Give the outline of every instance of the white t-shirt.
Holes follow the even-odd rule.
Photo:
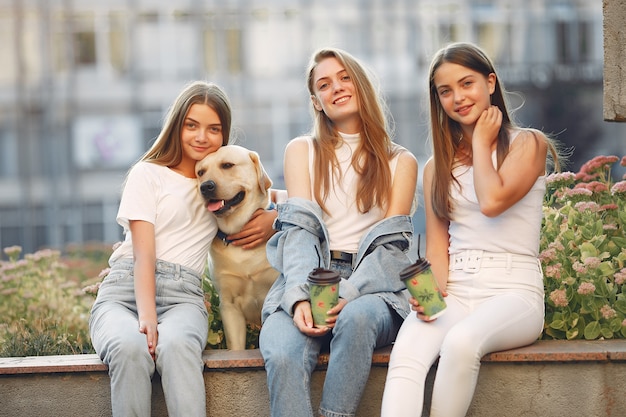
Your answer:
[[[356,190],[359,178],[351,164],[352,156],[358,147],[361,139],[359,134],[345,134],[340,132],[342,142],[335,152],[343,175],[341,184],[331,188],[329,194],[324,203],[330,214],[324,213],[323,219],[329,234],[329,249],[351,253],[357,253],[360,239],[369,228],[385,217],[386,209],[375,206],[367,213],[359,213],[356,198]],[[311,188],[313,189],[314,156],[313,139],[308,136],[309,150],[309,169],[311,180]],[[389,162],[393,181],[399,153]]]
[[[116,249],[109,260],[110,264],[121,258],[133,258],[132,237],[129,227],[129,220],[142,220],[153,224],[155,229],[156,258],[162,260],[182,265],[196,271],[200,274],[204,271],[211,242],[217,231],[215,217],[207,211],[197,185],[197,179],[186,177],[164,166],[149,162],[141,161],[134,165],[127,176],[116,221],[124,228],[125,239],[121,246]]]

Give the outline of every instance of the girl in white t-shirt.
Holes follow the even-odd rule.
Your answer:
[[[125,240],[114,252],[109,260],[111,271],[101,284],[90,316],[90,332],[94,348],[108,368],[111,381],[111,403],[114,416],[151,416],[152,377],[156,369],[160,375],[169,416],[206,416],[206,406],[202,354],[208,335],[208,314],[204,302],[201,277],[206,263],[209,246],[217,230],[215,219],[205,208],[203,200],[198,190],[195,169],[195,163],[229,142],[231,121],[231,110],[228,98],[218,86],[204,82],[193,82],[183,89],[170,108],[161,132],[153,145],[128,173],[116,221],[124,228]],[[238,244],[256,245],[267,241],[276,212],[269,212],[256,216],[244,231],[230,238],[240,240]]]

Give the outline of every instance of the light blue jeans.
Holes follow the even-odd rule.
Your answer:
[[[470,257],[463,253],[458,256],[451,256],[446,300],[447,306],[445,313],[431,323],[418,319],[414,311],[406,318],[397,337],[391,355],[382,404],[382,417],[422,417],[425,379],[432,364],[439,358],[432,396],[430,417],[458,417],[465,416],[472,400],[478,376],[482,356],[488,353],[531,344],[538,338],[543,328],[544,312],[543,277],[539,261],[532,257],[509,254],[486,254]]]
[[[91,312],[89,324],[93,346],[104,363],[108,365],[111,384],[111,401],[113,416],[151,416],[151,406],[152,378],[156,369],[160,375],[169,416],[206,416],[206,397],[203,374],[204,364],[201,357],[208,336],[208,315],[204,302],[201,278],[193,271],[169,262],[157,261],[156,272],[156,298],[158,326],[158,339],[155,362],[149,354],[145,335],[138,331],[138,318],[134,292],[133,260],[123,259],[116,262],[98,290],[98,295]]]
[[[367,294],[350,301],[339,314],[334,329],[324,337],[316,338],[304,335],[294,324],[291,316],[282,310],[272,313],[265,321],[261,329],[259,344],[265,363],[270,399],[271,417],[314,417],[310,394],[310,380],[321,349],[330,346],[330,355],[318,414],[328,417],[354,416],[369,376],[373,349],[392,344],[402,321],[401,317],[377,295]],[[341,275],[346,275],[345,269],[333,262],[330,269],[339,270]]]

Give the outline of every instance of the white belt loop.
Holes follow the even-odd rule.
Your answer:
[[[483,255],[483,250],[467,250],[464,257],[465,259],[463,270],[465,272],[475,273],[479,271],[481,266]]]
[[[513,255],[510,253],[506,253],[506,270],[508,274],[510,274],[512,270]]]

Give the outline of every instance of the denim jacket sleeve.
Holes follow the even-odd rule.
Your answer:
[[[278,231],[268,241],[266,249],[268,261],[280,274],[270,289],[266,297],[262,311],[262,321],[279,308],[292,315],[294,305],[299,301],[310,299],[307,281],[308,273],[316,267],[329,266],[329,250],[327,246],[328,238],[326,230],[323,226],[321,208],[314,202],[299,198],[290,198],[284,203],[278,205],[278,216],[273,227]]]
[[[360,242],[356,267],[349,280],[340,282],[340,296],[349,300],[364,294],[376,294],[381,297],[403,318],[411,311],[408,302],[409,294],[399,276],[400,271],[408,266],[413,262],[408,255],[413,235],[413,225],[409,216],[394,216],[380,221],[372,227]]]

